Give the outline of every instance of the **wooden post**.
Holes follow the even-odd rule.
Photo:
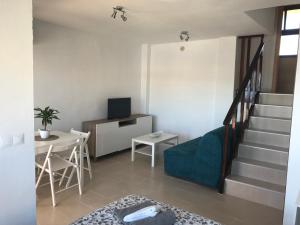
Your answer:
[[[241,109],[240,113],[241,111],[240,116],[240,121],[242,127],[244,123],[244,113],[245,103],[244,105],[245,101],[245,92],[244,90],[241,98]]]
[[[262,79],[263,75],[262,77],[263,62],[263,54],[262,52],[260,56],[259,67],[259,72],[260,76],[259,83],[259,91],[261,91]]]
[[[246,118],[250,117],[249,116],[250,100],[251,90],[250,86],[251,88],[250,82],[251,84],[251,80],[250,79],[247,85],[246,92],[245,90],[246,100],[246,110],[247,110],[246,114]]]
[[[245,38],[241,38],[242,43],[241,44],[241,53],[240,68],[239,83],[239,87],[243,81],[244,76],[245,60]]]
[[[222,167],[221,176],[219,184],[219,193],[223,193],[224,189],[224,184],[227,168],[227,158],[228,148],[229,130],[229,126],[227,123],[225,126],[224,140],[223,149],[222,163]]]
[[[237,113],[237,109],[236,109],[233,115],[232,122],[232,152],[231,161],[234,157],[235,159],[237,155],[237,151],[236,140],[237,142],[236,135],[236,127]]]
[[[247,57],[246,66],[246,70],[250,69],[249,68],[250,62],[251,48],[251,37],[248,37],[247,50]]]

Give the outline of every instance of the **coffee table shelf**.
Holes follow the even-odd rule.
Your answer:
[[[151,157],[151,166],[154,167],[155,165],[155,152],[158,145],[162,143],[172,145],[177,145],[178,143],[178,135],[161,132],[161,135],[158,137],[152,137],[151,134],[148,134],[143,136],[137,137],[132,139],[132,154],[131,161],[134,162],[135,160],[135,153],[146,155]],[[143,144],[151,146],[151,150],[150,153],[146,150],[137,150],[136,147],[137,144]]]

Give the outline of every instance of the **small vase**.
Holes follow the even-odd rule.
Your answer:
[[[50,130],[45,130],[39,129],[39,131],[41,139],[45,139],[49,138],[50,134]]]

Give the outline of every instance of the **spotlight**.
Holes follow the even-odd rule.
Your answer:
[[[112,15],[110,16],[115,19],[117,14],[117,11],[114,7],[113,11],[114,10]]]
[[[115,19],[118,13],[122,13],[121,17],[120,15],[121,18],[124,22],[127,21],[127,16],[126,18],[125,13],[126,13],[124,7],[122,6],[115,6],[117,7],[113,7],[113,14],[110,16]]]
[[[179,36],[181,41],[189,41],[190,37],[189,32],[187,31],[183,31],[179,34],[181,35]]]
[[[124,11],[122,15],[121,16],[121,17],[124,22],[127,21],[127,17],[125,16],[125,12]]]

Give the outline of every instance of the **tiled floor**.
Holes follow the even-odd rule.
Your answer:
[[[278,210],[228,196],[219,194],[214,190],[209,189],[199,185],[165,175],[163,169],[162,163],[160,160],[156,168],[150,169],[150,158],[142,155],[137,155],[134,163],[130,163],[130,152],[126,151],[122,153],[100,159],[93,163],[94,179],[90,182],[86,173],[84,192],[80,197],[76,188],[64,192],[57,195],[57,205],[54,209],[51,204],[50,190],[48,186],[40,187],[37,193],[37,220],[39,225],[64,225],[69,223],[97,208],[102,207],[108,203],[130,194],[136,194],[143,195],[156,200],[167,203],[186,210],[215,220],[225,225],[278,225],[282,224],[282,212]]]

